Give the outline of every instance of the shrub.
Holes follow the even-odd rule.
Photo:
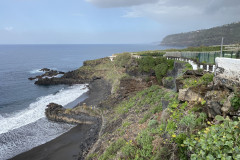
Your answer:
[[[154,68],[156,64],[155,63],[155,59],[153,57],[147,56],[148,57],[144,57],[140,59],[139,60],[140,70],[144,72],[150,72]]]
[[[222,124],[217,124],[205,129],[197,134],[198,135],[193,135],[189,138],[187,138],[184,142],[185,145],[187,145],[187,148],[190,153],[191,159],[195,160],[216,159],[240,159],[240,150],[239,146],[240,140],[239,138],[240,134],[239,125],[240,125],[239,121],[232,121],[229,119],[224,119],[223,117],[217,116],[220,117],[223,122]]]
[[[148,124],[148,127],[152,127],[157,126],[158,122],[157,120],[150,120]]]
[[[168,65],[168,67],[171,71],[173,69],[174,65],[174,60],[168,59],[170,60],[166,60]]]
[[[212,73],[207,73],[205,74],[201,77],[204,82],[204,84],[207,84],[213,81],[214,74]]]
[[[140,144],[141,148],[137,150],[136,157],[136,158],[138,157],[140,158],[141,156],[141,159],[149,159],[152,155],[153,145],[152,147],[153,136],[151,136],[149,132],[147,130],[143,130],[145,131],[141,132],[137,138],[137,142],[139,146]]]
[[[168,65],[167,67],[166,63],[160,63],[162,64],[158,64],[155,68],[155,72],[158,82],[161,83],[162,79],[166,74],[168,70]]]
[[[240,92],[236,93],[235,93],[234,97],[230,100],[231,102],[231,104],[234,109],[234,110],[238,110],[240,107]]]
[[[116,153],[125,145],[126,141],[122,138],[119,139],[115,142],[110,145],[106,150],[103,155],[100,155],[102,156],[98,158],[101,160],[105,160],[110,159],[114,157],[115,157]]]
[[[123,146],[121,150],[126,160],[127,159],[134,159],[134,156],[135,158],[137,148],[132,144],[132,141],[129,142],[128,141],[124,147]]]
[[[117,66],[122,67],[126,67],[124,66],[128,65],[129,61],[130,63],[131,58],[131,54],[129,53],[125,53],[117,55],[115,59],[114,58],[114,62]]]
[[[197,118],[195,114],[189,113],[191,114],[187,114],[189,115],[183,117],[180,121],[179,124],[189,129],[191,133],[192,131],[196,126],[197,124],[196,120]]]

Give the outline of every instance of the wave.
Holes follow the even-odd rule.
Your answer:
[[[44,73],[45,72],[41,71],[41,69],[35,69],[31,71],[28,72],[32,74],[40,73]]]
[[[59,104],[64,106],[71,102],[75,100],[79,97],[84,93],[88,91],[87,85],[75,85],[61,90],[55,94],[51,94],[46,96],[39,97],[36,101],[30,104],[29,107],[17,113],[14,113],[9,116],[5,118],[1,118],[0,129],[1,127],[0,134],[8,132],[11,130],[16,129],[18,128],[37,121],[38,120],[45,117],[45,109],[48,104],[52,102],[55,103]]]
[[[47,118],[41,118],[35,122],[16,129],[10,131],[6,133],[0,134],[0,160],[5,160],[13,157],[19,154],[27,151],[35,147],[45,143],[55,138],[68,131],[73,127],[76,125],[72,125],[64,123],[55,123],[47,120]]]

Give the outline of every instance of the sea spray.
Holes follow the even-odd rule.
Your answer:
[[[60,92],[37,98],[37,100],[29,105],[29,107],[17,113],[14,113],[10,116],[1,120],[0,127],[0,134],[5,133],[9,131],[23,126],[36,121],[41,118],[45,117],[45,114],[44,114],[46,106],[50,103],[53,102],[64,106],[73,101],[79,97],[84,93],[88,91],[88,88],[84,85],[76,85],[69,87],[66,89],[60,90]]]

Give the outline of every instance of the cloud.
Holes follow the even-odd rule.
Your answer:
[[[92,3],[97,6],[100,7],[104,8],[121,7],[126,7],[145,4],[151,3],[155,3],[159,1],[157,0],[85,0],[88,2]]]
[[[7,27],[5,27],[4,30],[8,31],[12,31],[14,28],[11,26]]]
[[[133,6],[126,8],[125,13],[122,17],[133,18],[137,18],[141,17],[150,18],[158,22],[163,26],[169,30],[173,30],[176,32],[182,32],[199,29],[208,28],[224,24],[235,22],[240,20],[240,17],[237,15],[240,15],[240,0],[203,0],[199,1],[195,0],[159,0],[154,3],[144,4],[136,6]]]

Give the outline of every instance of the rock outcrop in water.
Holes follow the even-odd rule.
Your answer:
[[[48,79],[58,75],[61,74],[62,74],[63,76],[64,72],[55,70],[53,70],[46,68],[44,68],[39,71],[42,71],[44,72],[44,74],[37,76],[28,78],[29,80],[33,80],[38,79],[39,80],[48,78]]]
[[[89,83],[94,80],[97,79],[101,78],[105,76],[104,73],[106,71],[102,70],[99,70],[96,66],[100,64],[109,63],[109,58],[102,58],[100,59],[88,61],[85,61],[82,67],[78,69],[71,71],[67,72],[61,77],[43,78],[38,79],[35,83],[35,84],[40,85],[50,85],[67,84],[78,84]]]
[[[84,105],[74,109],[66,109],[61,105],[59,105],[55,103],[50,103],[47,107],[45,111],[45,114],[48,119],[53,121],[60,122],[64,122],[72,124],[91,124],[95,122],[101,120],[97,117],[100,115],[95,114],[95,116],[93,116],[94,111],[89,112],[91,111],[89,110],[93,110],[93,108],[89,108],[89,109]],[[92,113],[91,115],[89,114]]]

